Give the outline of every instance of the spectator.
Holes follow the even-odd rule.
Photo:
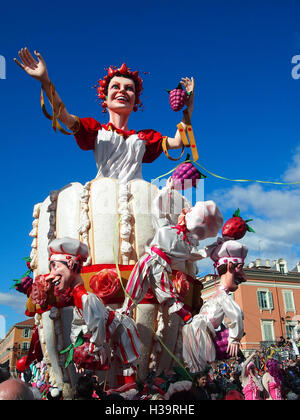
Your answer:
[[[207,372],[199,372],[194,376],[191,389],[190,391],[196,401],[203,400],[211,400],[211,397],[208,386],[208,377],[206,373]]]
[[[10,378],[0,384],[0,400],[33,400],[35,399],[30,387],[25,383],[21,381],[16,379]]]
[[[94,384],[92,378],[88,375],[83,375],[78,378],[78,381],[76,386],[75,395],[75,399],[78,400],[93,400]]]

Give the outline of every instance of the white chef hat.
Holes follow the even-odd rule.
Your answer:
[[[223,264],[227,264],[229,262],[236,264],[244,263],[246,257],[248,252],[248,248],[243,244],[235,240],[222,240],[220,239],[214,244],[208,247],[209,248],[210,258],[215,262],[215,266],[217,267]]]
[[[50,243],[48,247],[49,259],[51,261],[58,261],[67,262],[72,260],[76,263],[82,264],[87,258],[89,254],[88,247],[83,243],[77,239],[67,237],[63,237],[65,238],[55,239]]]
[[[223,224],[223,218],[221,212],[217,206],[215,202],[210,200],[211,201],[198,201],[185,215],[185,221],[187,229],[197,235],[199,240],[203,240],[207,238],[216,236]]]

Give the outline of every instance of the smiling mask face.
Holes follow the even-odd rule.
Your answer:
[[[73,270],[73,267],[69,267],[72,265],[72,261],[66,263],[58,261],[52,261],[50,264],[50,273],[46,280],[50,281],[53,285],[57,292],[62,293],[66,291],[71,285],[76,275]]]
[[[107,106],[108,110],[117,111],[125,111],[130,113],[133,109],[135,104],[135,85],[134,81],[128,78],[116,76],[112,78],[109,84],[108,89],[106,101]]]

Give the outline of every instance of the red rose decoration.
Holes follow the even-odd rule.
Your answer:
[[[90,287],[95,295],[96,295],[102,300],[104,304],[108,304],[111,300],[111,299],[117,295],[121,288],[120,280],[117,273],[116,269],[104,269],[92,277],[89,282]]]
[[[183,300],[186,298],[189,292],[190,287],[186,274],[182,273],[183,272],[178,271],[174,280],[173,281],[174,286],[180,298]]]

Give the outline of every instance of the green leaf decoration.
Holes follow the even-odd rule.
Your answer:
[[[84,342],[83,335],[83,331],[81,330],[77,337],[76,342],[75,340],[74,348],[81,346]]]
[[[21,279],[14,279],[12,280],[16,283],[14,284],[10,287],[10,289],[14,289],[21,283]]]
[[[244,221],[246,222],[244,223],[247,223],[251,221],[253,221],[253,219],[249,219]]]
[[[247,224],[247,231],[255,233],[255,230],[249,226]]]
[[[65,353],[70,351],[73,347],[73,344],[70,344],[67,348],[61,351],[60,350],[60,354],[65,354]]]
[[[74,348],[78,347],[83,344],[84,341],[83,336],[83,331],[81,330],[77,337],[74,346],[72,343],[65,349],[61,351],[60,350],[60,354],[64,354],[68,352],[69,352],[67,359],[65,363],[65,367],[66,369],[73,360],[74,352]]]
[[[32,259],[29,257],[25,257],[22,259],[26,262],[31,262]]]
[[[73,360],[74,350],[73,346],[69,352],[65,365],[65,367],[66,369]]]
[[[240,209],[239,208],[234,212],[233,217],[240,217]]]

